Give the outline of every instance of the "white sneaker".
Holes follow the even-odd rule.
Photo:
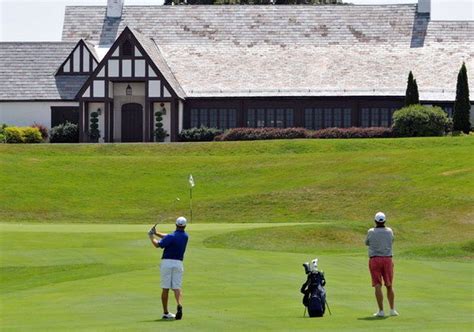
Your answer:
[[[378,311],[379,312],[373,314],[374,317],[384,317],[385,315],[383,310],[382,310]]]
[[[175,315],[171,313],[165,313],[167,314],[163,314],[162,319],[175,319]]]
[[[395,309],[391,309],[390,312],[390,316],[399,316],[399,314]]]

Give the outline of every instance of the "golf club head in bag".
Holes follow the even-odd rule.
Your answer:
[[[318,258],[316,258],[311,261],[312,262],[307,262],[303,263],[303,266],[305,270],[305,274],[314,273],[318,271]]]

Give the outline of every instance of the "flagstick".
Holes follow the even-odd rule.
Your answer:
[[[191,223],[193,218],[192,205],[192,187],[190,187],[190,221]]]

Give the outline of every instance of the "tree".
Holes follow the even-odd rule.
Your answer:
[[[461,131],[468,134],[471,128],[470,119],[470,108],[471,108],[469,96],[469,90],[467,72],[466,66],[464,62],[458,74],[457,81],[456,95],[456,99],[454,104],[453,125],[453,131]]]
[[[413,75],[411,71],[409,73],[406,92],[405,102],[405,106],[409,106],[415,104],[419,104],[419,98],[418,87]]]

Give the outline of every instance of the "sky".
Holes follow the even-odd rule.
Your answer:
[[[0,41],[60,41],[63,21],[64,11],[66,5],[106,5],[107,0],[38,0],[34,1],[30,0],[0,0]],[[350,2],[356,4],[379,4],[402,3],[417,3],[417,0],[345,0],[345,2]],[[125,5],[140,5],[161,4],[164,0],[125,0]]]

